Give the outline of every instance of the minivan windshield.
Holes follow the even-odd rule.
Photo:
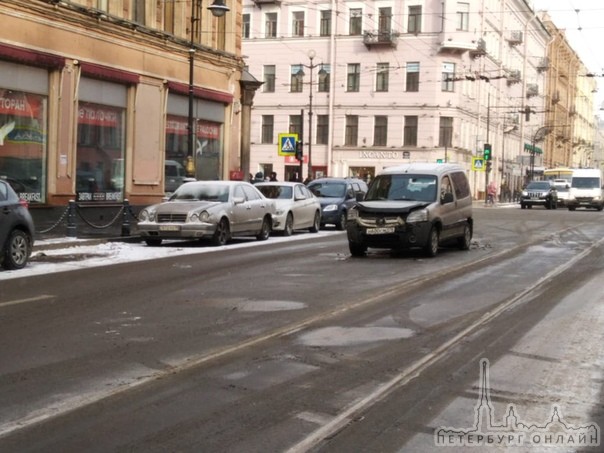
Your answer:
[[[573,177],[571,186],[574,188],[580,188],[587,189],[600,188],[600,179],[596,177]]]
[[[435,175],[395,174],[390,174],[388,175],[379,175],[373,181],[364,199],[366,201],[389,200],[407,200],[429,202],[437,201],[437,179]]]

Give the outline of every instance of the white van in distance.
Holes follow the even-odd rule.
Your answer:
[[[574,169],[573,172],[569,192],[569,197],[566,204],[569,210],[573,211],[577,208],[581,207],[595,209],[602,211],[604,207],[602,173],[600,169]]]

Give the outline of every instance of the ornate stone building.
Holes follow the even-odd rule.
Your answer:
[[[0,177],[11,181],[37,214],[45,208],[64,206],[70,200],[101,206],[129,200],[132,205],[144,205],[162,199],[166,185],[165,162],[170,161],[189,170],[199,179],[227,179],[240,169],[241,121],[241,77],[244,65],[241,56],[241,4],[235,0],[213,3],[223,15],[216,18],[208,9],[209,1],[77,0],[9,0],[0,2]]]

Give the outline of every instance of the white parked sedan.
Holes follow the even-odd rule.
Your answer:
[[[139,215],[138,229],[141,236],[148,245],[160,245],[163,239],[210,239],[214,245],[224,245],[234,236],[255,236],[259,240],[265,240],[269,237],[273,221],[272,217],[275,212],[275,202],[264,197],[251,183],[239,181],[195,181],[183,184],[173,193],[167,201],[147,207]]]
[[[264,196],[275,201],[276,205],[276,212],[273,218],[273,229],[277,231],[282,231],[284,235],[289,236],[297,229],[308,229],[312,232],[316,232],[320,229],[321,213],[321,206],[319,201],[304,184],[295,182],[263,182],[255,184],[256,188],[263,193]]]

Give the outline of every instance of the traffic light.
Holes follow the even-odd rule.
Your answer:
[[[485,161],[490,161],[492,158],[492,153],[491,144],[485,142],[484,147],[483,157]]]
[[[298,161],[302,161],[303,159],[303,152],[302,141],[297,141],[296,143],[295,156]]]
[[[492,163],[489,159],[487,162],[486,160],[486,169],[485,169],[487,173],[491,173],[490,172],[492,168]]]

